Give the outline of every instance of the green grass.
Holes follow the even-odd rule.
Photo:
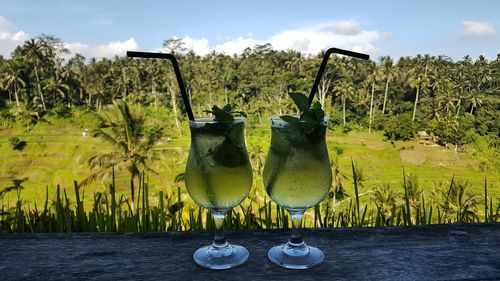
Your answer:
[[[132,197],[116,192],[114,173],[108,192],[93,194],[93,205],[89,208],[85,207],[77,182],[74,182],[74,202],[68,195],[67,190],[56,186],[56,196],[50,201],[47,187],[43,207],[26,205],[22,198],[22,188],[14,189],[17,198],[14,206],[10,207],[2,206],[0,216],[0,233],[49,232],[143,232],[209,230],[214,229],[214,222],[209,213],[194,205],[186,204],[180,187],[170,195],[159,191],[156,203],[151,202],[155,197],[151,196],[146,176],[142,175],[136,196]],[[309,212],[309,216],[305,216],[305,225],[317,227],[359,227],[415,225],[451,223],[494,222],[500,221],[500,206],[494,208],[493,199],[487,195],[488,182],[484,181],[484,212],[481,217],[480,210],[481,200],[467,192],[468,185],[452,180],[447,191],[443,192],[443,196],[434,202],[425,201],[425,196],[423,192],[420,197],[415,197],[415,183],[403,173],[404,202],[397,204],[375,198],[375,203],[362,204],[357,191],[358,181],[357,167],[351,161],[353,185],[356,191],[354,198],[347,198],[339,202],[328,198]],[[269,200],[265,199],[261,202],[256,202],[255,197],[251,196],[244,203],[230,211],[224,222],[225,229],[290,228],[290,219],[288,214]],[[385,211],[384,204],[389,204],[392,212],[389,216]],[[340,206],[334,205],[341,202]],[[433,208],[438,211],[433,213]]]
[[[500,166],[496,163],[490,162],[487,172],[481,171],[479,167],[483,159],[469,152],[455,152],[439,146],[428,146],[420,144],[416,141],[396,142],[394,146],[389,142],[383,141],[382,132],[375,132],[370,135],[366,132],[352,132],[347,135],[335,134],[329,137],[329,146],[330,152],[339,146],[344,152],[338,156],[342,172],[349,170],[351,157],[363,170],[366,181],[365,185],[369,186],[380,183],[401,184],[401,171],[403,167],[407,171],[417,175],[422,186],[426,189],[432,189],[435,183],[448,182],[452,176],[468,181],[472,184],[475,191],[481,192],[484,175],[488,176],[489,182],[496,186],[500,185]],[[496,196],[500,196],[500,190],[493,191]]]
[[[495,216],[500,195],[500,168],[498,160],[493,158],[480,139],[478,144],[467,146],[460,152],[437,146],[426,146],[413,141],[391,143],[384,140],[381,132],[352,131],[345,135],[338,130],[328,132],[327,144],[332,160],[337,159],[341,183],[349,197],[334,202],[329,198],[305,215],[306,224],[310,226],[334,226],[402,224],[412,222],[404,217],[408,212],[404,191],[406,183],[403,177],[403,171],[417,176],[418,184],[424,195],[417,214],[410,213],[416,223],[442,221],[435,198],[438,188],[445,189],[452,185],[452,180],[466,186],[469,193],[487,198],[485,208],[476,211],[480,220]],[[21,204],[23,213],[33,211],[35,204],[39,208],[47,204],[50,211],[59,209],[58,214],[74,212],[82,217],[85,212],[87,222],[94,219],[92,231],[102,231],[96,228],[105,219],[89,213],[96,214],[103,210],[114,215],[117,222],[129,208],[125,199],[131,197],[128,175],[124,172],[116,173],[114,184],[111,179],[96,182],[76,192],[73,181],[81,181],[89,172],[84,160],[95,151],[109,149],[107,145],[97,139],[81,136],[83,129],[95,126],[96,120],[91,113],[76,112],[78,118],[66,119],[47,117],[48,122],[38,124],[30,132],[20,127],[0,131],[0,190],[12,185],[12,179],[25,179],[20,203],[15,192],[10,192],[3,196],[1,204],[6,212],[11,213]],[[175,182],[176,175],[184,172],[190,140],[185,121],[181,136],[176,129],[170,129],[158,149],[164,152],[163,159],[153,164],[159,175],[148,174],[147,179],[147,194],[144,203],[152,207],[144,213],[125,216],[141,221],[146,214],[151,218],[165,214],[161,228],[152,221],[145,227],[153,232],[152,224],[158,229],[198,229],[210,227],[210,219],[189,197],[182,182]],[[288,214],[275,206],[264,191],[261,175],[270,140],[270,130],[266,125],[254,126],[248,124],[246,132],[248,149],[254,170],[254,185],[249,197],[234,212],[233,223],[243,226],[264,227],[289,227]],[[390,223],[377,214],[378,210],[373,201],[373,189],[386,185],[402,202],[398,202]],[[27,146],[21,151],[12,150],[9,140],[14,135],[27,142]],[[127,230],[144,227],[127,220]],[[119,212],[110,212],[111,205],[121,208]],[[181,213],[171,212],[172,208],[182,209]],[[356,193],[353,178],[358,178]],[[142,205],[134,194],[136,206]],[[485,191],[485,178],[487,182],[487,195]],[[67,205],[55,208],[59,203]],[[167,221],[174,224],[166,227]],[[59,184],[59,197],[56,191]],[[39,215],[44,211],[37,209]],[[112,183],[113,192],[109,189]],[[461,221],[457,218],[451,221]]]

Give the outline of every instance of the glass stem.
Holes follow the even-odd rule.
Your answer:
[[[304,214],[304,210],[300,210],[302,211],[289,211],[291,216],[292,222],[292,234],[289,243],[295,246],[299,246],[304,244],[304,243],[301,232],[302,224],[302,219]]]
[[[215,235],[214,237],[213,246],[217,248],[225,247],[229,246],[225,238],[224,233],[223,227],[224,215],[225,217],[224,212],[212,212],[212,216],[214,220],[215,224]]]

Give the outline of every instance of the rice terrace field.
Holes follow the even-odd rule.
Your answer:
[[[500,167],[497,160],[487,153],[492,153],[481,138],[473,144],[461,147],[459,151],[434,144],[427,144],[414,140],[389,142],[380,130],[368,133],[366,129],[359,128],[344,132],[340,127],[328,130],[327,144],[335,177],[332,189],[341,198],[328,196],[320,206],[307,212],[305,222],[308,226],[318,225],[317,217],[323,217],[327,226],[325,217],[338,215],[354,207],[353,200],[357,197],[354,188],[351,161],[355,164],[359,189],[360,206],[376,213],[377,205],[387,204],[379,200],[389,200],[389,209],[405,205],[403,170],[412,187],[418,194],[418,204],[438,204],[443,195],[439,191],[448,192],[452,180],[466,187],[466,196],[472,197],[478,221],[483,219],[485,183],[488,190],[488,200],[497,205],[500,197]],[[36,206],[40,209],[48,198],[49,205],[57,206],[57,185],[63,190],[69,207],[77,205],[73,181],[81,182],[91,171],[85,161],[94,153],[110,150],[109,144],[97,138],[82,135],[85,129],[94,130],[98,123],[93,112],[75,110],[71,118],[61,118],[54,115],[46,117],[46,121],[37,125],[28,132],[25,128],[15,127],[0,131],[1,174],[0,186],[6,187],[13,186],[16,179],[20,180],[21,190],[8,192],[2,195],[3,211],[16,209],[19,194],[24,211],[30,211]],[[209,227],[210,221],[190,198],[186,191],[183,181],[176,180],[177,176],[184,172],[190,140],[186,121],[179,128],[171,127],[162,138],[155,149],[161,152],[161,157],[150,166],[158,173],[150,173],[146,175],[150,205],[159,206],[160,196],[164,197],[167,206],[163,207],[167,218],[178,213],[180,217],[173,229],[184,230]],[[248,215],[248,211],[254,212],[255,223],[261,227],[282,227],[288,225],[286,215],[280,213],[279,207],[273,206],[264,189],[261,175],[270,140],[270,129],[262,124],[248,126],[246,130],[248,148],[254,170],[254,183],[250,195],[236,211]],[[111,176],[94,182],[79,189],[81,203],[86,210],[94,210],[96,194],[110,194]],[[119,210],[132,213],[125,203],[126,198],[131,196],[129,175],[124,171],[115,173],[115,192],[124,196],[120,198]],[[22,151],[12,149],[10,141],[14,135],[27,143]],[[435,211],[423,220],[436,223],[440,219]],[[331,226],[342,226],[340,216],[332,220]],[[149,119],[156,119],[169,113],[153,113]],[[365,226],[376,225],[375,220],[366,218]],[[205,226],[193,226],[192,219],[201,221]],[[353,220],[346,219],[345,226],[356,225]],[[487,209],[495,215],[497,206],[493,205]],[[126,228],[122,222],[122,230],[141,229],[141,224],[136,228]],[[94,231],[103,231],[110,228],[96,226]],[[389,194],[377,194],[386,186]],[[144,108],[144,112],[157,112],[152,108]],[[139,212],[141,201],[138,196],[136,204]],[[241,228],[243,224],[233,223],[232,227]],[[389,216],[396,223],[396,214]],[[102,201],[103,207],[110,203],[106,200]],[[198,214],[198,219],[193,218],[193,214]]]
[[[452,177],[469,183],[472,191],[479,194],[483,193],[485,177],[492,186],[500,186],[500,166],[494,159],[482,154],[478,145],[467,146],[458,152],[438,145],[421,144],[417,141],[396,141],[394,145],[385,139],[381,132],[376,131],[371,134],[356,130],[344,133],[339,130],[330,130],[328,134],[328,147],[333,159],[337,159],[341,174],[348,176],[345,182],[347,193],[352,195],[351,159],[363,170],[364,186],[368,188],[380,184],[388,183],[395,189],[401,189],[403,169],[408,173],[417,175],[420,187],[429,192],[438,185],[449,183]],[[45,186],[54,192],[57,184],[67,189],[69,194],[73,194],[73,180],[82,181],[90,173],[84,158],[94,151],[109,149],[107,144],[98,139],[81,136],[85,128],[91,129],[97,124],[97,120],[91,118],[91,113],[83,121],[79,118],[69,119],[50,118],[48,122],[39,125],[29,133],[19,127],[0,131],[0,152],[2,156],[0,163],[1,176],[0,186],[5,187],[11,185],[13,179],[23,179],[23,198],[28,202],[41,204],[45,198]],[[159,175],[149,175],[152,191],[176,189],[175,177],[184,171],[190,141],[186,122],[183,122],[184,127],[182,136],[175,131],[163,138],[157,149],[166,151],[164,158],[154,164]],[[270,129],[264,125],[253,128],[247,128],[247,143],[251,154],[254,147],[260,155],[254,159],[253,167],[257,167],[263,163],[255,163],[256,159],[265,159],[269,146],[270,138]],[[20,152],[12,149],[8,139],[14,135],[27,142],[26,148]],[[108,184],[99,181],[85,188],[85,192],[89,197],[95,192],[105,191]],[[118,174],[117,190],[128,192],[130,187],[126,174]],[[256,177],[254,187],[255,191],[264,192],[261,177]],[[500,189],[493,188],[490,195],[500,197]],[[4,200],[14,202],[16,196],[12,192]]]

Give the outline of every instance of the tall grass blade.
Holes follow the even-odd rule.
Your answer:
[[[355,190],[356,206],[356,212],[357,210],[356,217],[356,225],[359,226],[360,226],[359,221],[358,221],[360,217],[359,197],[358,186],[358,178],[356,174],[356,170],[352,158],[351,161],[351,165],[352,169],[354,186]]]
[[[404,192],[406,209],[405,216],[405,225],[410,225],[412,224],[411,221],[410,204],[408,196],[406,175],[405,172],[404,167],[403,169],[403,180]]]

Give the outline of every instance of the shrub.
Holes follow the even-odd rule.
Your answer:
[[[4,129],[12,127],[15,121],[15,117],[12,115],[7,111],[2,110],[1,112],[0,110],[0,129]]]
[[[71,108],[68,107],[62,104],[59,104],[51,110],[51,114],[52,113],[59,118],[68,118],[72,117],[72,113]]]
[[[27,145],[26,141],[23,141],[17,137],[11,137],[9,140],[10,143],[13,150],[15,150],[22,151],[25,147]]]
[[[6,104],[6,100],[4,100],[1,96],[1,89],[0,91],[0,109],[5,108],[6,108],[7,102]]]
[[[333,149],[334,150],[336,155],[342,155],[344,151],[344,149],[342,147],[334,146]]]
[[[353,129],[350,124],[347,123],[346,125],[342,127],[342,131],[345,135],[346,134],[353,130]]]
[[[387,119],[384,126],[384,136],[391,140],[408,140],[413,138],[415,134],[416,129],[416,125],[412,122],[411,117],[407,114],[403,114],[398,116],[392,116]]]
[[[470,114],[465,116],[457,117],[452,117],[440,120],[433,123],[432,129],[434,133],[438,138],[438,143],[442,145],[446,145],[448,143],[453,144],[457,147],[465,144],[475,142],[478,136],[475,130],[473,120],[473,118]]]
[[[342,109],[333,108],[338,110],[333,110],[330,115],[329,126],[330,127],[335,128],[342,125],[342,121],[343,117],[341,110]]]
[[[384,116],[379,115],[375,115],[372,122],[372,129],[377,130],[383,130],[386,122],[387,120],[388,119]]]

